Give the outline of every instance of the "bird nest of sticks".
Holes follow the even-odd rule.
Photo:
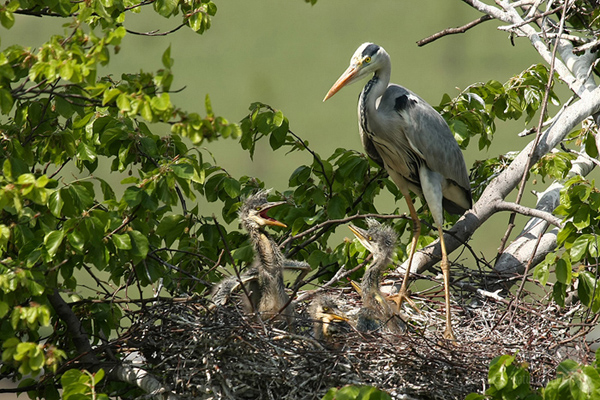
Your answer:
[[[281,329],[269,321],[262,322],[244,313],[236,303],[210,309],[210,300],[196,297],[160,301],[136,311],[135,322],[130,329],[125,353],[136,353],[146,370],[182,399],[320,399],[331,388],[351,384],[376,386],[398,399],[462,399],[471,392],[483,392],[487,386],[488,367],[494,357],[504,354],[516,355],[517,361],[528,364],[532,387],[541,387],[554,378],[557,365],[566,358],[589,364],[593,359],[586,336],[597,322],[586,308],[577,303],[561,308],[542,294],[538,298],[532,293],[525,293],[519,301],[481,290],[470,283],[453,289],[453,322],[457,343],[446,342],[440,337],[444,327],[443,309],[443,293],[438,284],[412,295],[419,308],[418,312],[405,306],[410,328],[404,335],[379,332],[361,333],[350,327],[331,342],[321,342],[312,337],[312,322],[307,315],[307,301],[297,303],[298,317],[294,332]],[[347,288],[326,289],[348,313],[360,307],[360,297]],[[298,293],[307,299],[313,292]]]

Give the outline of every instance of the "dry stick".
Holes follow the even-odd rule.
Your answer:
[[[407,215],[388,215],[369,213],[371,214],[358,214],[340,219],[334,219],[325,221],[302,232],[288,238],[279,245],[282,249],[289,243],[302,237],[312,233],[322,228],[329,229],[331,225],[337,225],[352,221],[356,219],[367,218],[394,219],[404,218],[408,219]],[[319,238],[320,234],[316,234],[298,246],[302,248]],[[293,256],[293,253],[289,254]]]
[[[417,45],[420,47],[430,43],[440,38],[448,35],[455,34],[463,33],[472,28],[478,25],[483,22],[494,19],[487,14],[475,20],[460,27],[454,28],[448,28],[421,40],[417,41]]]

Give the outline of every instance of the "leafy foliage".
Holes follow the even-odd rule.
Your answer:
[[[329,390],[322,400],[388,400],[392,398],[386,393],[372,386],[363,386],[349,385],[339,389],[333,388]]]
[[[530,378],[526,364],[515,364],[515,356],[507,355],[500,356],[494,359],[490,366],[488,383],[489,387],[484,394],[473,393],[467,396],[465,400],[502,399],[513,400],[524,399],[531,400],[542,399],[547,400],[596,399],[600,398],[600,354],[597,350],[595,362],[591,365],[584,365],[568,359],[560,363],[557,369],[557,377],[546,384],[545,388],[538,390],[531,389]]]

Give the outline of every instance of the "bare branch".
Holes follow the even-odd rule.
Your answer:
[[[528,207],[513,202],[499,201],[496,206],[497,210],[502,211],[509,211],[523,215],[527,216],[534,217],[547,221],[547,222],[560,228],[563,226],[563,221],[559,218],[555,216],[548,212]]]
[[[448,28],[435,34],[423,39],[419,40],[416,44],[420,47],[428,44],[438,39],[448,35],[463,33],[476,26],[486,21],[494,19],[488,15],[483,15],[483,16],[460,27],[454,28]]]

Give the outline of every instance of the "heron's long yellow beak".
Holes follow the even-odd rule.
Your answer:
[[[328,92],[323,100],[323,102],[335,94],[343,87],[347,84],[356,76],[360,66],[351,65],[340,77],[334,84]]]
[[[360,241],[366,240],[366,237],[364,232],[362,229],[355,226],[351,224],[349,224],[348,227],[359,240]]]
[[[267,215],[267,211],[275,207],[286,203],[285,201],[282,201],[278,202],[271,202],[267,204],[267,205],[263,207],[263,211],[260,214],[264,221],[265,225],[277,226],[285,228],[287,228],[287,225],[279,221],[272,218]]]

